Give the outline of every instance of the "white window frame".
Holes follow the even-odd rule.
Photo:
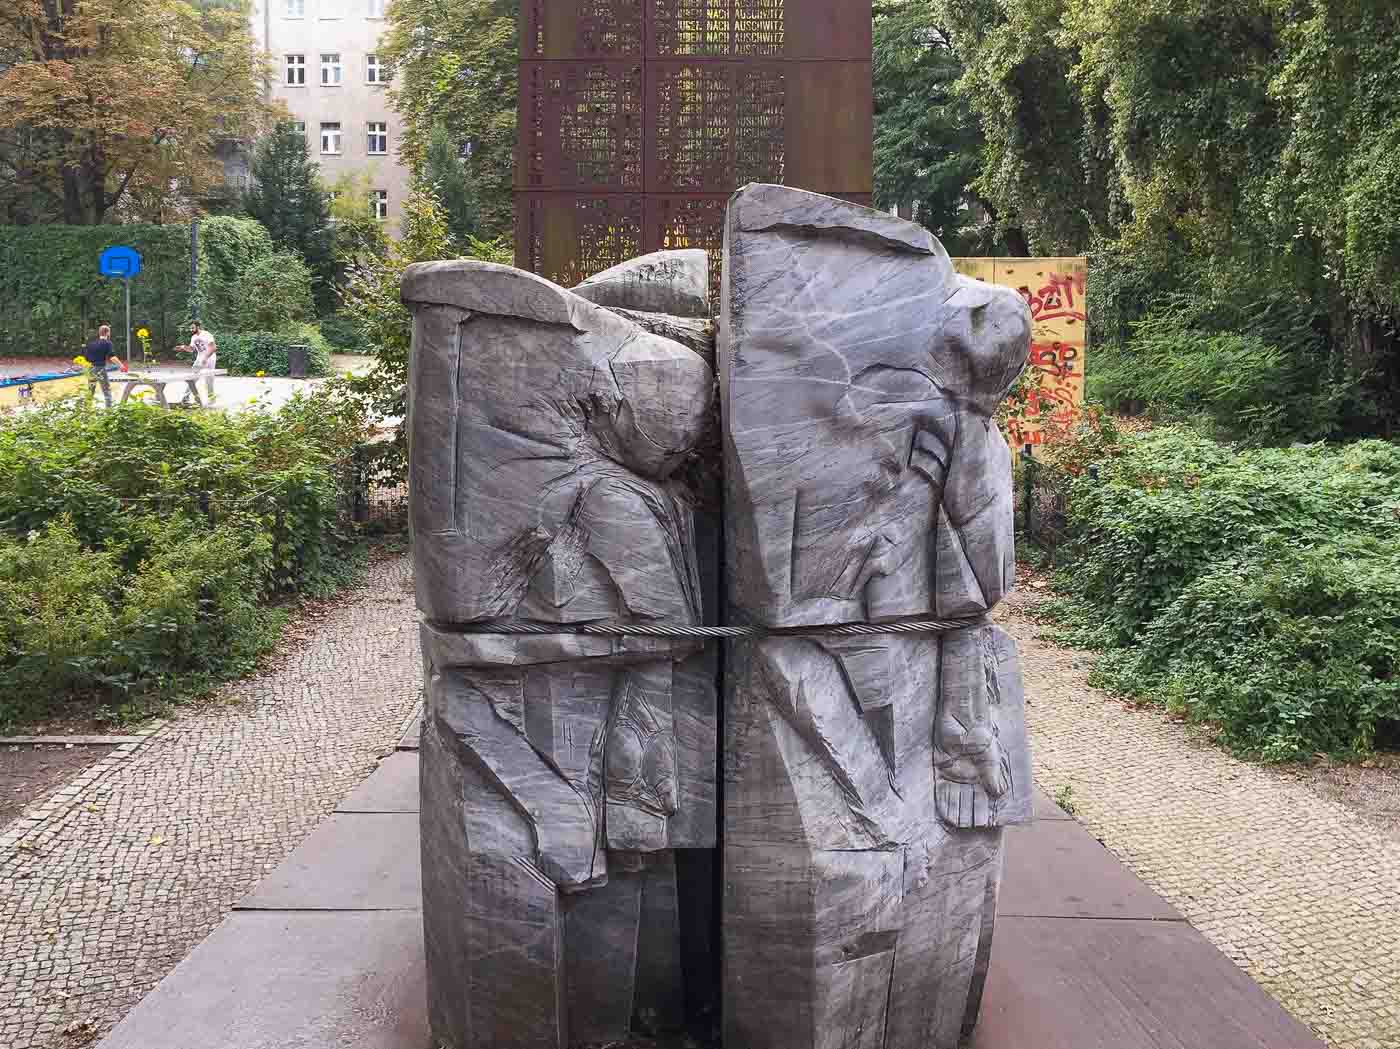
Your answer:
[[[388,66],[381,62],[376,53],[368,53],[365,59],[365,80],[367,84],[383,85],[389,81],[385,75]]]
[[[341,86],[343,82],[343,64],[342,53],[338,52],[320,53],[320,86]]]
[[[284,0],[284,12],[283,17],[287,19],[305,19],[305,14],[306,0]]]
[[[290,87],[306,87],[306,57],[304,53],[287,53],[284,60],[284,85]]]
[[[388,154],[388,121],[371,121],[366,124],[367,154],[373,156],[382,156]]]
[[[322,122],[320,126],[320,151],[322,155],[341,155],[343,147],[343,129],[340,122]],[[335,145],[333,149],[327,148],[331,144]]]
[[[383,19],[385,16],[385,10],[387,6],[387,0],[366,0],[367,6],[367,18],[374,19]]]
[[[377,189],[372,191],[371,196],[371,201],[376,220],[381,221],[386,221],[388,217],[388,190]]]

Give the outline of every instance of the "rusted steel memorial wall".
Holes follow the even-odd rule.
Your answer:
[[[872,184],[871,0],[525,0],[521,8],[520,119],[516,181],[516,265],[567,286],[643,253],[672,248],[704,248],[712,253],[711,281],[718,283],[726,198],[737,188],[751,182],[779,183],[869,204]]]

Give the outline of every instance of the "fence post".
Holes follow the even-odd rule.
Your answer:
[[[355,448],[352,454],[352,519],[357,524],[363,524],[368,520],[369,514],[368,481],[365,463],[367,456],[366,449],[361,445]]]
[[[1023,528],[1028,540],[1033,540],[1034,471],[1036,466],[1033,456],[1033,445],[1027,442],[1023,448],[1024,501],[1023,518]]]

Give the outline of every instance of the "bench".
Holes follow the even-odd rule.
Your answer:
[[[191,396],[199,407],[205,406],[198,389],[198,380],[206,376],[221,376],[229,374],[224,368],[208,371],[196,371],[184,372],[171,375],[149,375],[134,373],[109,376],[109,382],[123,384],[125,388],[119,403],[125,404],[137,387],[146,386],[154,390],[160,407],[167,408],[172,406],[166,394],[166,387],[171,384],[186,383],[186,396]]]

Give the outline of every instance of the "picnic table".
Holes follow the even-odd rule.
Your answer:
[[[123,384],[125,388],[119,403],[124,404],[138,386],[147,386],[154,390],[159,404],[164,408],[170,408],[171,404],[166,392],[166,387],[171,384],[186,383],[186,396],[191,396],[199,407],[205,406],[198,389],[198,380],[206,375],[223,376],[229,373],[224,369],[216,369],[211,371],[192,371],[158,375],[135,373],[130,373],[110,376],[109,382]]]

